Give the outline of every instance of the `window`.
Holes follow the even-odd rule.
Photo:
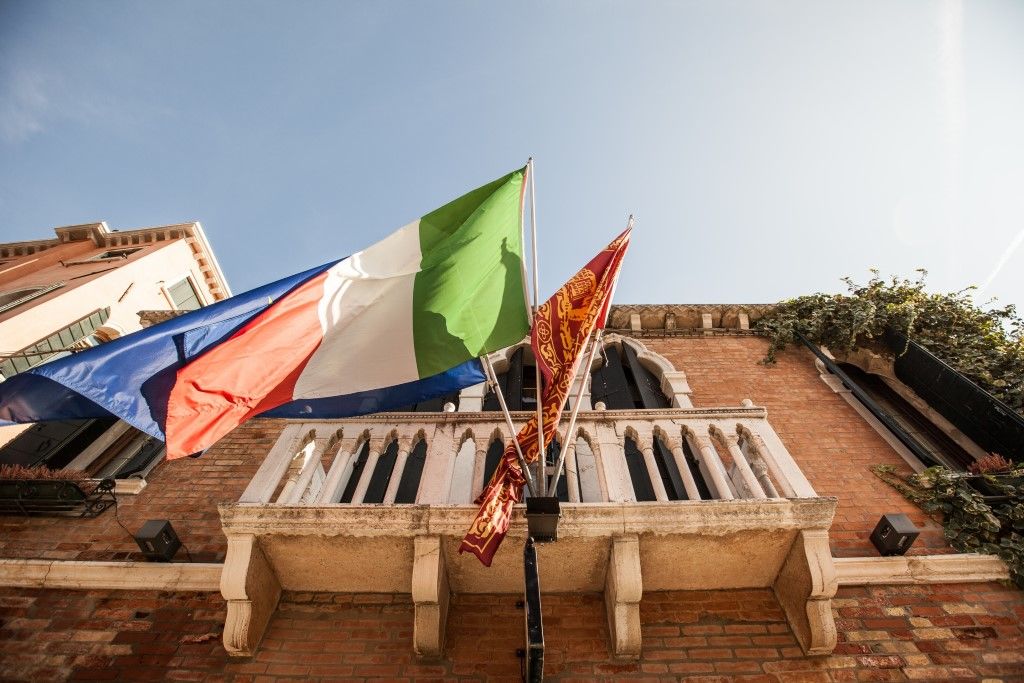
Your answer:
[[[501,439],[495,438],[490,443],[486,452],[485,461],[483,483],[483,487],[486,488],[499,464],[505,449],[505,445]]]
[[[955,470],[964,471],[975,460],[969,453],[897,393],[877,375],[867,373],[854,365],[841,363],[840,368],[906,432],[910,434],[932,457],[932,461],[923,463],[927,466],[940,464]]]
[[[73,348],[85,348],[96,345],[97,341],[93,336],[97,329],[105,323],[109,317],[110,309],[106,308],[97,311],[48,336],[44,339],[9,356],[0,361],[0,375],[5,378],[34,367],[54,358],[68,355]]]
[[[129,255],[141,250],[141,247],[137,248],[120,249],[107,251],[88,259],[88,261],[98,261],[120,259],[127,259]]]
[[[402,472],[395,499],[395,504],[410,504],[415,503],[427,453],[427,445],[425,440],[420,439],[409,454]]]
[[[525,357],[525,347],[520,347],[513,352],[509,358],[509,365],[506,371],[497,375],[497,381],[510,411],[525,410],[531,411],[536,410],[536,371],[533,363],[527,364]],[[496,394],[488,389],[483,404],[483,411],[500,411],[500,404]]]
[[[445,404],[452,403],[458,410],[460,391],[455,391],[448,394],[405,406],[400,408],[394,409],[395,412],[442,412]]]
[[[199,296],[190,279],[186,278],[168,288],[168,292],[176,309],[184,311],[196,310],[202,306]]]
[[[369,458],[370,444],[369,439],[366,439],[359,450],[358,455],[354,463],[346,485],[339,502],[342,503],[351,503],[356,489]]]
[[[46,286],[36,286],[23,288],[0,293],[0,313],[14,308],[63,286],[63,281]]]
[[[634,438],[627,436],[625,440],[624,454],[636,501],[656,501],[657,497],[643,453]],[[663,444],[659,438],[655,436],[652,447],[654,461],[668,500],[673,501],[689,499],[676,461],[670,450]],[[708,487],[700,464],[695,458],[687,440],[683,438],[684,461],[703,501],[713,499]]]
[[[623,343],[620,351],[614,344],[604,348],[605,364],[591,373],[591,400],[593,406],[602,401],[608,409],[652,409],[669,407],[669,402],[662,392],[657,378],[639,362],[636,352],[629,344]]]
[[[397,440],[392,439],[378,458],[362,502],[368,504],[376,504],[383,503],[386,492],[392,476],[398,455],[398,444]]]
[[[144,477],[162,458],[164,453],[164,443],[114,418],[95,419],[42,422],[33,424],[0,450],[0,464],[20,465],[26,467],[46,467],[53,470],[68,467],[86,472],[90,477],[98,479],[106,478],[123,479]]]
[[[657,501],[643,455],[634,439],[626,436],[625,443],[625,456],[628,470],[634,492],[634,496],[637,501]]]

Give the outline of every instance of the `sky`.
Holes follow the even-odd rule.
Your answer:
[[[61,2],[0,0],[0,242],[48,238],[55,226],[105,220],[113,230],[200,220],[235,293],[363,249],[411,220],[535,158],[541,297],[547,297],[624,227],[628,214],[636,214],[636,229],[615,299],[621,303],[763,303],[817,291],[843,291],[842,276],[866,280],[870,269],[909,276],[924,267],[936,292],[978,285],[977,301],[1024,302],[1024,2],[981,0],[891,1],[490,2]]]

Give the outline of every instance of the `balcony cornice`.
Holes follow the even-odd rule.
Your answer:
[[[837,500],[833,498],[805,499],[746,500],[655,503],[563,503],[559,532],[560,538],[585,538],[608,537],[624,534],[687,535],[722,536],[749,530],[764,531],[830,527]],[[221,505],[219,509],[225,534],[238,534],[368,538],[375,537],[413,537],[423,535],[460,536],[469,529],[477,512],[477,506],[453,505],[359,505],[327,504],[299,506],[240,503]],[[510,536],[526,538],[525,507],[519,504],[514,510]]]

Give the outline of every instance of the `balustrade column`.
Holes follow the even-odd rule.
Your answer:
[[[287,494],[283,490],[280,500],[287,505],[297,504],[305,493],[313,477],[315,471],[321,462],[321,457],[325,450],[329,439],[328,437],[318,435],[310,445],[312,446],[306,455],[292,488]]]
[[[704,434],[696,434],[695,439],[699,453],[708,475],[711,479],[719,498],[725,500],[730,500],[735,498],[729,486],[724,473],[724,467],[709,437]]]
[[[400,445],[397,457],[383,501],[384,504],[394,504],[400,482],[410,452],[409,445]]]
[[[764,442],[755,432],[749,435],[751,449],[757,454],[766,465],[772,476],[782,489],[783,495],[787,498],[795,498],[797,495],[793,487],[781,469]]]
[[[302,436],[310,427],[306,424],[292,424],[285,427],[277,441],[265,458],[251,481],[239,499],[239,503],[268,503],[282,477],[286,472],[297,450]]]
[[[483,480],[486,463],[486,456],[489,445],[489,442],[487,447],[480,449],[476,449],[474,457],[474,465],[471,489],[471,502],[479,496],[487,482]]]
[[[569,442],[567,437],[567,442],[564,447],[570,449],[566,456],[564,464],[566,485],[568,492],[568,498],[569,502],[577,503],[580,502],[580,490],[578,474],[578,468],[576,456],[576,441]]]
[[[688,500],[693,501],[700,501],[701,497],[697,486],[687,461],[684,449],[680,444],[672,448],[671,451],[684,485],[687,495]]]
[[[759,499],[766,499],[766,495],[754,475],[745,456],[739,447],[738,442],[738,436],[734,434],[724,434],[724,440],[735,465],[739,471],[745,488],[752,498]]]
[[[340,446],[335,456],[328,473],[323,487],[317,501],[318,504],[329,504],[335,502],[340,498],[343,488],[342,480],[344,480],[346,471],[350,472],[353,458],[351,446],[347,447]]]
[[[641,449],[642,453],[649,476],[656,498],[659,502],[667,502],[668,498],[667,493],[656,462],[650,439],[646,439]]]
[[[363,501],[377,463],[380,457],[390,442],[388,441],[378,444],[378,448],[374,448],[371,441],[371,449],[358,484],[353,494],[351,504],[361,504]]]

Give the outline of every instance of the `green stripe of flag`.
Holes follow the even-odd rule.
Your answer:
[[[521,196],[525,169],[521,169],[471,192],[424,216],[419,223],[421,270],[415,277],[413,296],[413,337],[420,378],[438,374],[473,358],[518,343],[529,331],[521,267],[523,252],[520,228]]]

